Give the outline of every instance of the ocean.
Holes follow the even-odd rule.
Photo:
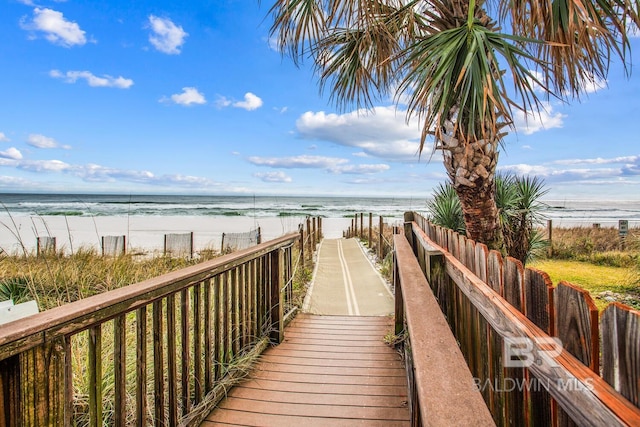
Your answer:
[[[149,251],[162,251],[165,234],[193,232],[195,248],[219,248],[224,233],[245,233],[260,227],[264,241],[289,233],[296,232],[306,217],[322,217],[324,237],[337,238],[349,227],[355,214],[364,213],[367,222],[369,213],[374,214],[374,225],[382,215],[387,224],[400,225],[405,211],[413,211],[426,214],[426,199],[343,197],[220,196],[65,194],[0,194],[0,252],[15,253],[35,248],[38,236],[56,237],[58,247],[70,252],[80,247],[89,246],[100,250],[102,236],[126,236],[127,247]],[[603,227],[618,227],[618,220],[628,220],[628,227],[640,227],[640,201],[602,201],[546,200],[545,220],[552,219],[554,227],[589,226],[599,224]]]
[[[195,196],[173,195],[106,195],[76,194],[0,194],[1,214],[36,216],[72,216],[89,217],[112,216],[207,216],[264,218],[269,217],[295,217],[318,216],[326,218],[348,218],[357,213],[370,213],[387,218],[402,219],[404,211],[411,210],[425,214],[426,199],[392,198],[316,197],[254,196]],[[617,226],[619,220],[628,220],[630,226],[640,226],[640,201],[619,201],[545,200],[548,207],[544,212],[545,218],[553,220],[555,225],[562,226],[582,225],[589,226],[596,223],[606,226]]]

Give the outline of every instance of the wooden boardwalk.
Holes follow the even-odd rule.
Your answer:
[[[407,386],[404,366],[398,353],[384,342],[384,336],[392,330],[392,317],[326,316],[299,314],[286,330],[284,343],[266,350],[252,375],[244,382],[230,390],[229,395],[200,426],[204,427],[225,426],[302,426],[307,427],[324,426],[409,426],[409,411],[407,405]]]

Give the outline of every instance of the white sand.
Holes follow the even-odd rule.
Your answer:
[[[56,237],[57,248],[68,251],[91,247],[100,250],[101,236],[126,236],[129,251],[159,252],[163,250],[165,234],[194,232],[194,251],[205,249],[220,249],[222,233],[236,233],[247,232],[260,226],[263,241],[270,240],[285,234],[298,231],[298,225],[306,220],[301,217],[268,217],[260,218],[238,217],[176,216],[134,216],[126,217],[108,216],[84,217],[0,215],[0,248],[8,253],[21,253],[20,240],[29,251],[35,250],[37,236]],[[323,218],[323,232],[325,237],[332,238],[341,237],[343,232],[351,225],[350,218]]]

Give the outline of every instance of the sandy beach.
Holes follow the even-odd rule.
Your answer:
[[[100,250],[101,236],[126,236],[128,251],[155,253],[163,252],[164,234],[194,232],[194,248],[196,252],[205,249],[220,249],[222,233],[245,233],[260,226],[263,241],[270,240],[285,234],[298,231],[298,225],[305,221],[305,217],[270,217],[254,218],[243,216],[226,217],[198,216],[107,216],[83,217],[75,216],[40,216],[0,215],[0,249],[10,254],[22,253],[21,241],[29,252],[36,249],[37,236],[56,237],[57,249],[62,249],[66,252],[76,251],[80,248],[93,248]],[[323,232],[325,237],[332,238],[341,237],[343,231],[348,228],[351,222],[350,218],[323,218]]]

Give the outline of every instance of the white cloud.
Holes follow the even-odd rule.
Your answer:
[[[375,107],[373,111],[359,110],[344,114],[328,114],[324,112],[307,112],[298,118],[296,125],[299,135],[305,139],[330,141],[340,145],[359,148],[366,154],[389,160],[417,160],[420,134],[420,126],[416,118],[412,119],[408,125],[403,111],[396,111],[395,107]],[[430,148],[426,147],[427,153]]]
[[[4,134],[6,133],[0,132],[0,142],[8,142],[11,140]]]
[[[24,18],[21,22],[21,27],[26,30],[43,32],[46,39],[52,43],[66,47],[70,47],[76,45],[83,45],[87,42],[85,31],[81,30],[77,23],[66,20],[61,12],[46,8],[35,8],[33,12],[33,19],[28,22]]]
[[[526,135],[530,135],[537,132],[554,128],[561,128],[563,125],[563,121],[566,115],[559,113],[554,113],[553,108],[550,104],[544,103],[541,110],[538,112],[531,111],[526,114],[519,110],[514,113],[514,123],[517,132],[521,132]]]
[[[582,90],[587,94],[596,92],[607,87],[607,80],[597,78],[592,75],[587,74],[583,74],[582,79]]]
[[[249,162],[258,166],[265,166],[275,168],[282,168],[291,169],[295,168],[310,169],[323,169],[331,173],[338,174],[354,174],[361,175],[372,174],[382,172],[390,169],[390,166],[383,164],[369,164],[357,165],[349,164],[349,159],[322,156],[300,155],[298,156],[275,158],[274,157],[266,158],[255,156],[248,159]],[[265,174],[260,174],[261,178]]]
[[[39,134],[30,134],[27,140],[27,144],[36,148],[41,148],[45,149],[56,148],[70,149],[71,147],[67,145],[60,145],[55,139]]]
[[[62,172],[70,170],[72,168],[70,164],[57,160],[39,160],[33,161],[24,161],[18,164],[17,167],[28,171],[37,172]]]
[[[348,159],[330,157],[318,156],[302,155],[298,156],[275,158],[266,158],[255,156],[249,158],[248,161],[254,165],[271,167],[276,168],[312,168],[327,169],[342,164],[347,163]]]
[[[20,160],[23,158],[22,154],[19,150],[14,147],[11,147],[4,151],[0,151],[0,157],[15,160]]]
[[[265,182],[274,183],[278,182],[281,183],[288,183],[292,182],[292,178],[287,175],[281,171],[277,171],[275,172],[255,173],[254,176],[260,179]]]
[[[242,108],[248,111],[252,111],[257,109],[261,107],[263,103],[262,99],[250,92],[247,92],[244,96],[244,101],[240,101],[233,103],[233,107]]]
[[[5,158],[0,155],[0,166],[11,167],[35,173],[65,173],[79,178],[87,182],[129,182],[160,186],[175,186],[187,188],[211,188],[220,184],[207,178],[177,174],[157,176],[152,172],[145,170],[129,170],[107,167],[96,164],[74,165],[58,160],[24,160],[20,158]]]
[[[195,104],[198,105],[206,104],[206,100],[204,95],[198,91],[195,87],[184,87],[182,93],[176,94],[171,95],[170,101],[180,105],[187,106]],[[167,101],[167,98],[163,98],[159,101],[163,102]]]
[[[227,98],[223,96],[218,95],[215,103],[218,108],[224,108],[229,106],[232,105],[232,101]]]
[[[168,18],[160,18],[153,15],[150,15],[148,19],[152,32],[149,37],[150,42],[158,51],[168,54],[179,54],[188,34],[184,31],[182,27],[175,24]]]
[[[334,167],[328,168],[330,172],[338,174],[355,174],[360,175],[365,174],[371,174],[380,173],[390,169],[390,166],[385,164],[365,164],[361,165],[339,165]]]
[[[125,78],[121,76],[115,78],[109,75],[104,75],[101,77],[96,76],[88,71],[68,71],[64,74],[58,70],[50,70],[49,75],[54,78],[62,79],[68,83],[75,83],[78,79],[85,79],[89,86],[96,87],[111,87],[125,89],[129,88],[134,84],[133,80]]]
[[[631,163],[635,163],[640,162],[640,156],[620,156],[622,157],[617,157],[605,159],[604,158],[582,159],[568,159],[555,161],[554,164],[566,165],[589,164],[593,165],[614,164],[625,163],[623,164]]]
[[[635,24],[631,18],[627,18],[626,20],[627,30],[627,36],[635,38],[640,37],[640,28]]]

